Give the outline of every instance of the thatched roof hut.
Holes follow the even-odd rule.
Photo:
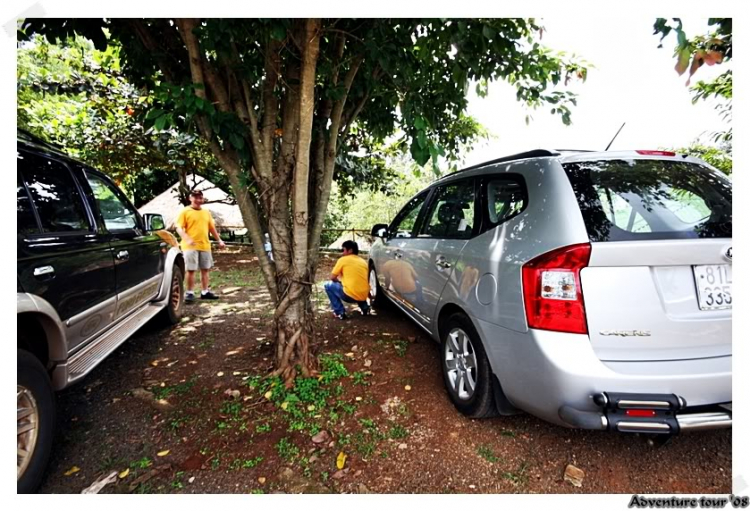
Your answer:
[[[223,231],[233,231],[240,234],[246,230],[244,224],[239,207],[235,204],[230,204],[228,194],[206,179],[199,176],[192,176],[192,181],[197,184],[191,188],[202,190],[206,203],[203,207],[211,211],[218,230]],[[169,230],[174,230],[174,223],[179,213],[184,207],[180,201],[178,191],[179,183],[175,183],[161,194],[140,208],[141,214],[150,213],[162,214]]]

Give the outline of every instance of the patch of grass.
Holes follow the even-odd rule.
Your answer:
[[[348,371],[342,362],[344,358],[343,355],[336,353],[321,355],[319,359],[321,367],[320,376],[320,381],[325,385],[330,383],[338,379],[349,376]]]
[[[262,456],[258,456],[258,457],[250,459],[243,460],[242,463],[242,468],[245,469],[253,468],[257,466],[262,462],[264,458]]]
[[[263,494],[265,493],[263,489],[257,488],[256,489],[252,489],[250,493],[253,494]]]
[[[505,472],[502,477],[507,480],[511,481],[515,485],[524,484],[528,481],[528,477],[526,473],[526,469],[528,468],[528,464],[524,460],[519,466],[517,470],[513,471]]]
[[[489,446],[485,445],[480,445],[477,449],[477,454],[488,462],[493,463],[500,461],[500,458],[495,455],[493,450]]]
[[[190,391],[195,384],[196,379],[195,377],[184,382],[173,385],[157,386],[152,387],[151,390],[156,400],[166,399],[172,395],[183,395]]]
[[[215,341],[213,337],[214,336],[209,335],[207,337],[198,344],[198,348],[202,350],[206,350],[214,346]]]
[[[299,448],[294,444],[286,437],[283,437],[275,446],[276,450],[281,458],[287,461],[291,461],[296,458],[299,454]]]
[[[409,436],[408,430],[399,424],[394,424],[388,429],[387,436],[392,439],[400,439],[405,438]]]
[[[174,489],[183,489],[184,485],[182,481],[182,478],[184,474],[184,472],[176,472],[174,478],[170,484],[170,486]]]
[[[408,341],[402,340],[394,340],[393,342],[393,346],[396,352],[399,357],[405,357],[407,350],[409,344]]]
[[[352,374],[353,383],[356,385],[361,385],[365,386],[370,384],[367,380],[368,375],[366,372],[362,371],[357,371]]]
[[[224,421],[217,421],[216,425],[216,429],[218,432],[222,432],[231,429],[232,425]]]
[[[508,430],[503,430],[501,433],[502,436],[507,437],[516,437],[516,433],[514,431]]]
[[[152,462],[148,457],[144,457],[139,460],[130,463],[129,467],[132,469],[145,469],[151,466]]]
[[[270,432],[272,429],[271,425],[269,423],[266,423],[262,424],[256,425],[256,429],[255,427],[256,432],[261,434]]]
[[[121,466],[126,462],[122,458],[110,456],[105,458],[104,458],[100,464],[100,469],[103,471],[108,471]]]
[[[238,419],[243,407],[242,403],[239,401],[226,401],[222,406],[220,410],[221,414],[229,416],[234,419]]]

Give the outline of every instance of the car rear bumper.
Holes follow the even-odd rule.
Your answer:
[[[484,341],[489,360],[507,398],[516,407],[555,424],[590,429],[612,429],[606,410],[595,402],[594,397],[602,392],[647,395],[672,395],[683,399],[682,407],[671,411],[677,427],[681,431],[731,427],[731,410],[715,409],[719,404],[732,402],[731,356],[703,359],[639,362],[603,362],[596,356],[586,335],[533,330],[518,332],[479,320],[473,319]]]

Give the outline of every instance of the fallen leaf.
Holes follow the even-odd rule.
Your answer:
[[[121,479],[122,479],[128,476],[130,472],[130,469],[128,468],[119,473],[118,477]]]
[[[307,410],[309,411],[313,411],[315,410],[315,406],[313,405],[308,405]]]
[[[259,476],[258,481],[260,484],[264,484],[266,482],[266,478],[264,477],[260,477]]]
[[[363,398],[359,396],[358,395],[355,399],[355,401],[362,401]]]
[[[170,451],[169,450],[165,450],[157,453],[157,456],[162,457],[168,455]]]
[[[64,473],[65,476],[69,476],[75,473],[80,471],[80,468],[76,466],[74,466]]]
[[[264,395],[265,398],[270,400],[273,393],[273,392],[269,390]]]
[[[565,469],[564,476],[564,480],[576,487],[581,487],[585,475],[584,471],[575,466],[571,464],[568,464]]]
[[[336,465],[339,470],[343,469],[345,465],[347,457],[347,456],[343,451],[338,454],[336,462]]]
[[[153,367],[157,367],[158,366],[158,362],[159,361],[155,360],[151,362],[151,364]]]
[[[217,377],[221,377],[225,374],[224,373],[220,371],[220,372],[217,373]]]
[[[354,358],[355,354],[351,352],[348,353],[347,352],[345,356],[350,358]]]
[[[287,410],[288,406],[288,402],[284,402],[281,404],[281,408],[284,410]]]
[[[365,367],[370,367],[372,365],[372,361],[368,359],[368,360],[365,361],[364,364]]]
[[[411,390],[411,386],[409,385],[407,385],[404,387],[406,391],[410,391]]]

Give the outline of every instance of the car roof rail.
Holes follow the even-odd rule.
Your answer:
[[[59,152],[65,153],[64,148],[57,144],[48,141],[34,134],[29,131],[22,128],[17,128],[17,138],[22,140],[26,142],[30,142],[37,145]]]
[[[468,167],[446,175],[440,178],[439,181],[451,176],[468,171],[499,163],[504,163],[518,160],[541,157],[549,157],[560,156],[560,152],[556,150],[536,149],[528,151],[506,156],[488,161]]]

